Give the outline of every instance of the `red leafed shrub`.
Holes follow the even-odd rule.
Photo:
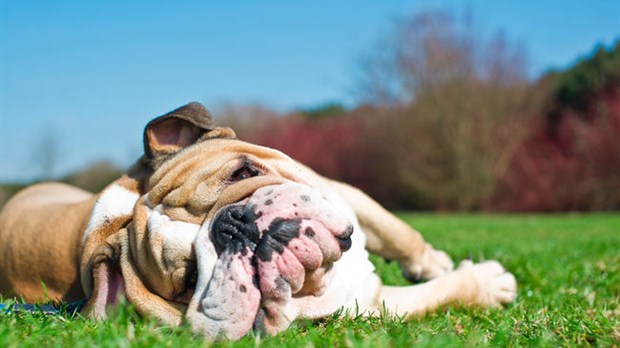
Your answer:
[[[515,211],[556,211],[579,210],[603,210],[620,209],[620,89],[615,89],[602,95],[587,112],[582,114],[570,109],[563,110],[558,122],[550,128],[548,121],[535,126],[530,136],[525,139],[516,150],[507,169],[499,179],[499,187],[496,194],[499,209]]]
[[[299,113],[284,115],[273,115],[261,118],[250,117],[244,122],[234,122],[235,117],[227,115],[225,123],[233,126],[241,139],[280,150],[288,155],[327,177],[349,183],[360,188],[385,205],[391,207],[420,207],[411,193],[403,189],[398,173],[398,161],[394,150],[395,144],[392,126],[381,122],[376,122],[377,110],[368,106],[362,106],[352,110],[339,112],[335,114],[314,114],[310,116]]]
[[[567,71],[550,75],[543,84],[551,85],[546,104],[541,113],[545,117],[538,120],[532,128],[531,132],[517,148],[507,168],[499,178],[495,198],[500,209],[526,211],[607,210],[620,209],[620,42],[610,49],[598,48],[591,57],[580,62]]]
[[[253,138],[257,143],[280,150],[297,160],[309,166],[318,172],[327,176],[340,179],[344,178],[347,159],[355,149],[357,143],[358,127],[351,118],[337,118],[322,120],[313,120],[302,116],[285,118],[276,120],[270,127],[259,134],[255,134]]]

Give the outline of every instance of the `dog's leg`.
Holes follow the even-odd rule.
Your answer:
[[[481,306],[500,307],[515,300],[517,295],[517,284],[513,275],[509,273],[496,261],[490,261],[474,264],[470,261],[463,261],[457,270],[443,275],[425,283],[409,286],[382,286],[376,301],[376,308],[366,313],[370,315],[378,315],[384,307],[390,313],[408,319],[436,309],[446,305],[456,304],[468,306]]]
[[[430,244],[425,242],[420,233],[385,209],[378,203],[360,190],[349,185],[328,179],[330,184],[345,200],[353,209],[367,238],[366,247],[370,252],[375,253],[387,259],[393,259],[398,261],[405,276],[411,280],[431,279],[451,271],[454,266],[450,257],[444,252],[433,248]]]

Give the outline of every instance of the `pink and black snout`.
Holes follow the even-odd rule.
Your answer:
[[[302,236],[319,241],[321,237],[330,237],[336,241],[341,253],[351,248],[351,236],[353,232],[353,226],[334,205],[322,196],[320,192],[304,185],[293,183],[269,186],[258,189],[252,196],[246,206],[252,208],[257,218],[256,223],[261,233],[261,240],[257,248],[257,253],[268,253],[274,248],[279,252],[281,244],[286,246],[289,241]],[[327,236],[316,235],[321,231],[329,232]]]
[[[240,203],[223,207],[214,217],[207,232],[201,230],[196,240],[196,247],[199,275],[202,268],[209,268],[202,264],[200,254],[206,244],[211,242],[219,260],[212,267],[212,278],[202,287],[198,286],[186,315],[194,330],[212,338],[222,335],[232,339],[240,338],[253,327],[274,334],[287,328],[295,318],[291,316],[289,305],[293,295],[314,287],[313,283],[320,282],[334,263],[351,247],[352,225],[342,213],[316,190],[304,185],[289,182],[283,184],[267,186],[258,189],[247,199]]]
[[[290,241],[300,237],[301,232],[308,238],[316,238],[316,233],[311,226],[305,226],[297,211],[297,217],[290,219],[279,217],[273,219],[269,224],[268,228],[260,231],[256,221],[262,217],[262,211],[257,211],[256,205],[252,204],[232,205],[221,210],[213,221],[210,238],[218,255],[225,251],[231,253],[241,252],[245,255],[249,251],[253,251],[259,259],[265,261],[270,259],[273,252],[281,254]],[[351,239],[353,228],[351,224],[347,224],[343,230],[333,234],[342,252],[349,250],[352,244]],[[303,196],[302,200],[309,200],[308,196]],[[267,205],[274,204],[268,198]]]

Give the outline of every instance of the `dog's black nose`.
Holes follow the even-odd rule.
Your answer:
[[[210,236],[217,253],[220,254],[225,251],[233,253],[238,252],[245,252],[246,248],[254,251],[259,240],[260,234],[256,222],[257,216],[254,212],[253,206],[233,205],[222,209],[216,216],[212,224]]]

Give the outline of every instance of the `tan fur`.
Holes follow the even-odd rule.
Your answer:
[[[79,281],[79,254],[81,239],[96,197],[86,191],[60,183],[46,183],[33,186],[19,193],[7,203],[0,216],[0,285],[0,291],[4,296],[17,295],[30,302],[61,299],[72,300],[82,298],[83,294]]]
[[[378,254],[385,258],[399,261],[406,275],[412,278],[423,279],[432,279],[443,274],[448,270],[452,269],[453,264],[449,256],[443,252],[436,250],[429,244],[425,243],[420,233],[385,209],[379,204],[360,190],[345,183],[329,180],[332,186],[345,200],[355,212],[366,236],[366,247],[370,252]]]

